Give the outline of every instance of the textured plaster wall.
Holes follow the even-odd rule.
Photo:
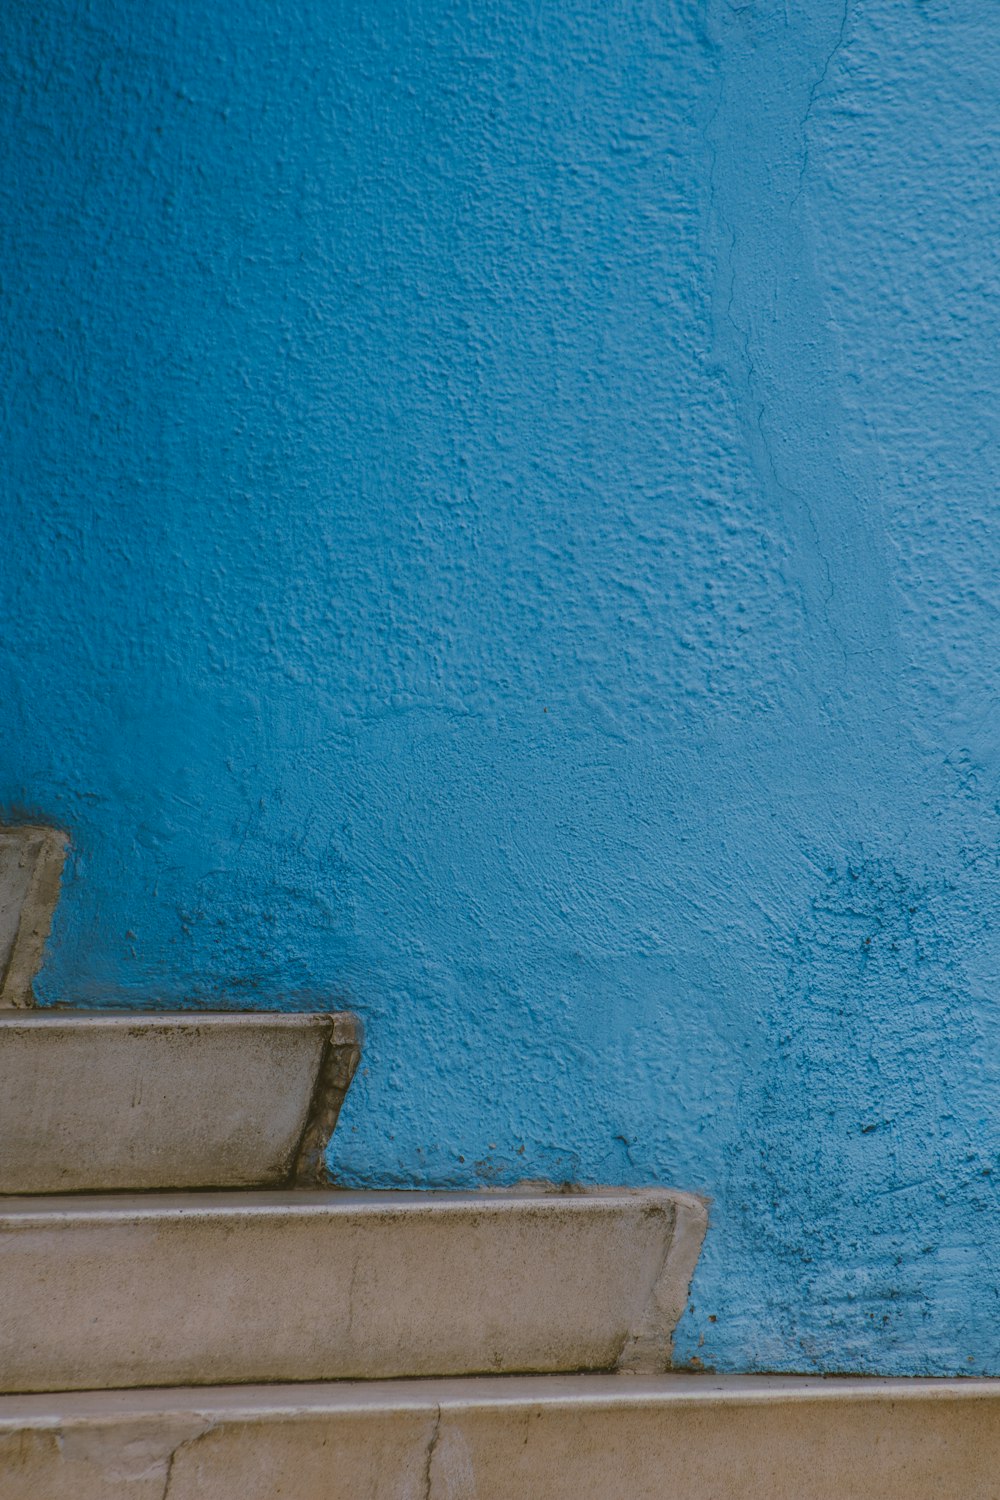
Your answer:
[[[713,1223],[678,1340],[680,1357],[720,1367],[1000,1373],[1000,745],[997,443],[1000,10],[979,0],[608,4],[606,0],[47,0],[3,6],[0,368],[3,506],[0,797],[5,815],[49,817],[70,829],[75,849],[39,989],[44,1001],[302,1006],[337,997],[366,1018],[368,1055],[338,1133],[334,1166],[346,1183],[474,1185],[529,1177],[679,1185],[714,1197]]]

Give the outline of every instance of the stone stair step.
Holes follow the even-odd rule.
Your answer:
[[[294,1181],[322,1182],[325,1149],[359,1057],[361,1025],[350,1014],[128,1013],[11,1010],[0,1014],[0,1193],[11,1194],[212,1187],[278,1187]]]
[[[521,1191],[477,1193],[379,1192],[208,1193],[0,1199],[0,1389],[18,1391],[614,1368],[663,1369],[669,1362],[673,1328],[682,1309],[707,1219],[703,1202],[684,1194],[655,1190],[598,1190],[571,1195]]]
[[[1000,1471],[1000,1380],[897,1380],[689,1375],[575,1375],[105,1392],[0,1398],[0,1492],[6,1500],[336,1500],[609,1500],[888,1500],[994,1500]]]

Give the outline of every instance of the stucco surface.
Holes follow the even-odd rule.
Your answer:
[[[539,1178],[674,1185],[713,1196],[712,1221],[676,1352],[722,1369],[1000,1372],[1000,1026],[996,264],[1000,11],[969,0],[725,4],[412,0],[44,1],[0,13],[3,526],[0,799],[6,815],[56,821],[74,845],[38,994],[47,1002],[350,1006],[367,1024],[366,1056],[337,1130],[334,1168],[347,1184],[464,1186]]]

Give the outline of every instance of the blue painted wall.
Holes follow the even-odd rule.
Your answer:
[[[1000,745],[997,449],[1000,11],[973,0],[725,4],[507,0],[47,0],[3,7],[0,369],[3,507],[0,801],[7,816],[45,815],[70,828],[76,852],[39,989],[44,1001],[302,1006],[337,996],[366,1017],[368,1057],[337,1136],[335,1168],[351,1184],[472,1184],[532,1177],[681,1185],[713,1196],[713,1223],[680,1337],[680,1357],[723,1368],[1000,1372]]]

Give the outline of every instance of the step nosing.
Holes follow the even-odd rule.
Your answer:
[[[194,1029],[207,1026],[220,1026],[244,1029],[306,1029],[323,1025],[334,1011],[284,1012],[243,1012],[179,1010],[165,1011],[147,1011],[61,1010],[52,1006],[33,1010],[21,1009],[0,1012],[0,1028],[43,1028],[56,1026],[75,1029],[104,1028],[153,1027]]]
[[[471,1210],[484,1215],[539,1212],[572,1216],[617,1213],[625,1206],[639,1213],[669,1209],[674,1201],[669,1192],[656,1190],[615,1193],[600,1191],[572,1195],[508,1193],[496,1190],[456,1193],[419,1190],[392,1192],[291,1189],[266,1192],[209,1189],[202,1192],[177,1192],[123,1193],[119,1195],[29,1195],[0,1198],[0,1222],[83,1220],[188,1219],[194,1217],[263,1217],[433,1215],[467,1217]]]
[[[656,1376],[582,1373],[449,1376],[404,1380],[343,1381],[74,1391],[0,1396],[0,1431],[32,1425],[57,1425],[96,1418],[126,1420],[155,1415],[214,1416],[234,1422],[243,1418],[282,1419],[364,1411],[491,1410],[536,1406],[554,1412],[576,1408],[609,1410],[651,1407],[825,1403],[851,1406],[872,1403],[1000,1400],[1000,1379],[959,1377],[830,1377],[795,1375],[758,1376],[673,1373]]]

